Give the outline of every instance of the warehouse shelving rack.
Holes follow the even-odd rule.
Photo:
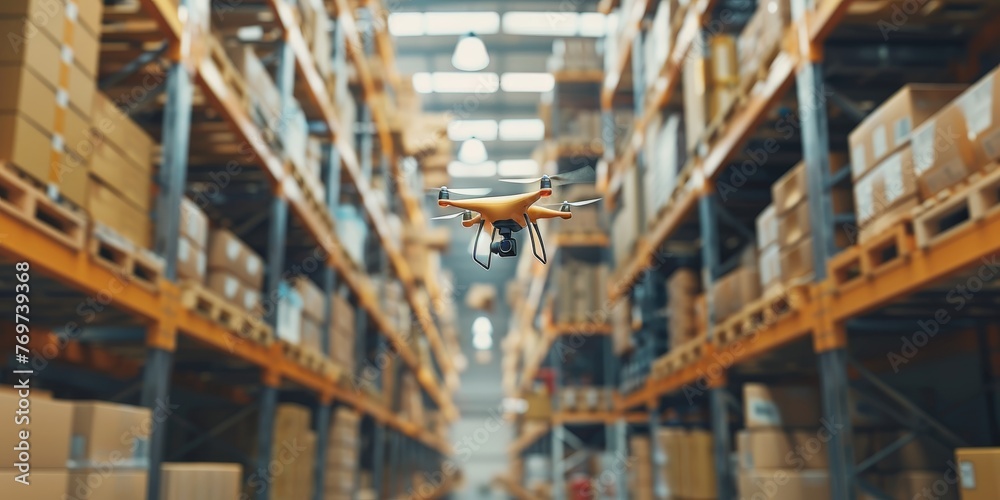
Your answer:
[[[165,262],[165,278],[152,287],[140,286],[99,263],[83,249],[71,247],[9,210],[0,211],[0,224],[6,237],[0,239],[0,252],[7,260],[28,260],[46,295],[96,300],[114,319],[112,326],[91,326],[88,319],[68,314],[65,332],[35,332],[30,345],[48,361],[56,359],[119,382],[139,378],[142,382],[115,397],[127,397],[139,390],[141,405],[152,409],[169,399],[174,383],[177,389],[224,398],[238,404],[256,404],[259,414],[257,463],[264,471],[268,468],[275,409],[281,391],[312,395],[305,400],[316,410],[318,453],[314,477],[316,498],[322,497],[326,437],[334,402],[350,406],[375,422],[377,452],[388,453],[393,469],[426,470],[450,454],[450,445],[414,423],[406,421],[388,407],[327,374],[316,373],[284,357],[278,344],[262,345],[241,336],[183,306],[176,275],[179,206],[184,192],[196,88],[207,100],[207,104],[229,124],[273,188],[265,285],[272,290],[282,275],[286,242],[289,237],[289,209],[325,255],[323,287],[326,293],[353,294],[362,337],[369,322],[389,343],[437,407],[452,420],[458,413],[431,366],[423,366],[406,341],[383,317],[368,278],[349,261],[332,228],[332,210],[338,202],[341,171],[350,181],[392,267],[446,378],[455,373],[430,313],[422,304],[424,289],[416,284],[370,185],[371,147],[356,152],[351,133],[340,129],[336,111],[286,0],[266,0],[282,33],[277,83],[285,105],[292,99],[297,76],[335,147],[328,148],[324,176],[329,192],[320,200],[314,188],[292,174],[233,95],[216,64],[204,54],[207,34],[183,18],[171,0],[142,0],[139,12],[114,12],[116,19],[141,32],[152,18],[156,30],[135,35],[147,40],[166,39],[164,48],[144,53],[111,79],[125,81],[131,72],[147,73],[149,64],[159,56],[168,58],[163,115],[162,162],[158,177],[156,249]],[[385,33],[360,32],[348,1],[336,1],[336,70],[346,73],[347,55],[353,60],[366,103],[373,103],[379,95],[367,66],[367,39],[376,37],[382,57],[392,57]],[[261,388],[255,396],[239,386],[248,375],[182,373],[177,362],[189,353],[199,362],[217,362],[252,369],[250,386]],[[159,466],[165,457],[166,422],[153,422],[150,451],[149,499],[159,497]],[[372,106],[383,158],[390,159],[387,175],[400,177],[384,109]],[[424,223],[418,204],[401,178],[394,185],[411,224]],[[194,442],[210,440],[231,421],[202,434]],[[377,459],[372,465],[376,479],[387,461]],[[435,496],[446,495],[450,483],[437,486]],[[387,450],[384,441],[387,428],[395,444]],[[258,498],[270,498],[267,484],[258,492]],[[88,378],[82,373],[66,383],[82,383]],[[331,321],[328,305],[326,326]]]
[[[921,294],[940,292],[939,283],[970,277],[968,271],[1000,252],[1000,212],[995,210],[955,229],[937,243],[919,249],[905,222],[889,230],[888,244],[851,244],[837,256],[865,254],[860,276],[849,280],[835,274],[836,228],[853,228],[851,219],[832,212],[828,189],[845,178],[830,174],[829,157],[833,124],[825,96],[855,122],[865,115],[839,93],[832,91],[824,73],[824,61],[831,51],[825,45],[845,23],[851,0],[792,0],[793,19],[782,48],[762,85],[729,117],[715,142],[701,147],[678,178],[683,180],[637,245],[633,256],[614,278],[608,294],[613,302],[627,296],[649,269],[661,263],[661,249],[685,229],[699,234],[706,289],[723,273],[719,224],[740,224],[720,201],[716,190],[727,168],[757,135],[768,114],[795,84],[802,158],[805,162],[809,189],[809,212],[814,241],[814,280],[796,289],[785,313],[756,327],[752,341],[730,344],[714,337],[718,330],[710,303],[707,337],[701,356],[663,377],[649,378],[641,388],[622,397],[619,411],[645,408],[651,412],[651,436],[659,422],[659,411],[694,389],[707,400],[714,440],[719,499],[735,498],[731,452],[730,407],[735,399],[728,386],[767,360],[813,360],[821,389],[822,414],[832,422],[850,422],[848,389],[861,379],[875,386],[882,397],[919,416],[920,423],[912,429],[932,428],[956,444],[955,435],[916,404],[875,374],[870,361],[856,359],[849,347],[868,354],[880,353],[882,357],[893,347],[878,343],[878,331],[909,333],[916,320],[896,312],[921,307]],[[701,49],[698,42],[718,2],[712,0],[691,1],[669,58],[663,68],[641,68],[641,58],[631,56],[633,73],[656,71],[659,75],[652,89],[635,88],[638,113],[631,147],[614,158],[600,182],[609,197],[617,196],[626,168],[641,168],[638,150],[651,119],[669,105],[678,90],[681,67],[690,50]],[[836,433],[828,444],[832,498],[854,499],[856,486],[877,494],[858,473],[907,442],[899,441],[860,464],[855,464],[849,423],[844,432]],[[996,326],[983,326],[996,315],[981,311],[970,322],[952,326],[978,329],[978,337],[957,337],[914,358],[936,359],[946,353],[971,355],[981,349],[981,362],[994,385],[1000,361]],[[635,1],[636,15],[622,14],[626,25],[618,64],[606,78],[601,101],[608,112],[619,102],[621,73],[628,67],[630,56],[638,53],[632,42],[643,16],[656,9],[657,2]],[[996,43],[996,10],[992,16],[974,15],[971,41],[962,44],[961,56],[969,61],[948,76],[967,84],[980,74],[980,59],[990,43]],[[906,52],[864,37],[890,55]],[[880,20],[869,17],[869,29]],[[861,36],[858,32],[847,31],[847,36]],[[768,197],[756,201],[761,208]],[[923,57],[933,57],[925,47]]]

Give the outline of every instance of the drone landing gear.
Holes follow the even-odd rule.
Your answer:
[[[489,254],[485,263],[481,260],[478,253],[480,239],[485,225],[485,221],[480,221],[474,243],[473,260],[486,270],[490,269],[492,261],[492,255],[496,254],[500,257],[517,257],[517,243],[512,234],[523,228],[512,219],[494,223],[489,248]],[[531,222],[528,215],[524,214],[525,227],[528,231],[534,256],[543,264],[547,264],[547,256],[543,241],[537,223]],[[499,232],[501,239],[497,242],[496,237]]]

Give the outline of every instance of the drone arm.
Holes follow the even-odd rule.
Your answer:
[[[532,206],[528,214],[532,221],[535,221],[543,219],[559,218],[564,219],[569,219],[573,216],[571,212],[565,212],[542,207]]]
[[[482,215],[478,214],[471,219],[462,221],[462,225],[465,227],[471,227],[476,224],[482,222],[483,222]]]

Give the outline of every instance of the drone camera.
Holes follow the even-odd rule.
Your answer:
[[[517,255],[517,249],[516,240],[511,237],[504,237],[500,240],[491,244],[491,252],[501,257],[513,257]]]

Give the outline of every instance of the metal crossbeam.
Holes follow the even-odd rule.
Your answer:
[[[248,415],[257,410],[258,405],[254,403],[244,407],[234,414],[230,416],[207,431],[187,442],[184,446],[177,450],[167,458],[171,461],[183,459],[188,453],[198,448],[203,444],[209,441],[215,440],[218,436],[248,416]]]

